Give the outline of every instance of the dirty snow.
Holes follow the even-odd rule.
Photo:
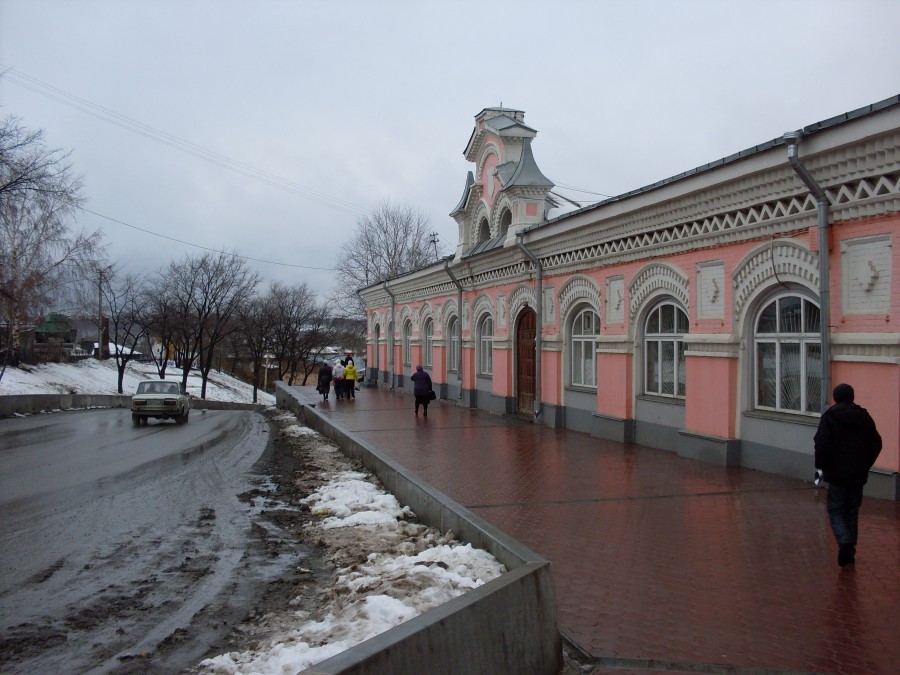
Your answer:
[[[370,552],[362,564],[351,562],[335,571],[332,586],[323,605],[313,614],[298,611],[286,620],[279,620],[280,630],[263,641],[256,650],[226,653],[202,662],[193,670],[214,675],[278,674],[298,672],[335,655],[501,575],[506,570],[489,553],[454,540],[451,533],[444,534],[415,522],[415,514],[373,483],[369,475],[358,471],[337,468],[324,474],[325,484],[302,500],[319,519],[307,528],[307,539],[325,539],[338,547],[340,541],[363,541]],[[300,425],[292,415],[283,415],[279,420],[291,422],[282,430],[288,435],[314,435],[318,433]],[[320,452],[333,453],[340,467],[342,457],[338,449],[322,438]]]

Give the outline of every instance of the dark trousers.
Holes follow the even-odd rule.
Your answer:
[[[345,381],[342,379],[338,380],[337,378],[334,382],[334,386],[336,397],[339,399],[343,398],[345,390]]]
[[[863,485],[843,485],[829,484],[827,499],[827,509],[831,527],[836,541],[839,546],[846,544],[856,546],[858,535],[858,515],[863,496]]]
[[[356,381],[352,380],[344,379],[345,387],[345,392],[348,398],[352,398],[355,399],[355,395]]]

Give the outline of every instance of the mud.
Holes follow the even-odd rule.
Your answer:
[[[140,636],[152,635],[165,620],[167,610],[182,607],[185,591],[209,578],[223,553],[203,541],[213,531],[217,517],[215,509],[202,505],[185,527],[187,535],[176,533],[144,543],[124,540],[110,558],[148,558],[144,567],[156,568],[126,583],[110,583],[80,602],[67,606],[59,617],[44,616],[21,624],[0,626],[0,671],[7,673],[72,672],[116,673],[168,673],[185,671],[207,656],[249,649],[267,636],[262,617],[304,609],[312,611],[328,587],[332,569],[331,553],[318,542],[305,542],[303,529],[312,516],[299,502],[323,483],[321,472],[334,468],[327,456],[315,452],[325,441],[319,435],[287,435],[282,428],[297,423],[278,411],[267,410],[269,438],[264,452],[253,467],[252,489],[237,495],[251,518],[238,569],[214,601],[197,608],[188,624],[175,627],[155,643],[141,649],[128,649],[129,644],[142,643]],[[28,584],[44,584],[65,565],[61,559],[28,580]],[[91,573],[93,564],[101,575],[105,560],[84,565],[82,573]],[[352,466],[341,455],[341,466]]]

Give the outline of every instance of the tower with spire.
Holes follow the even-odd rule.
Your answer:
[[[524,111],[499,107],[483,109],[475,118],[475,127],[464,152],[466,159],[475,165],[475,170],[468,172],[462,198],[451,214],[460,229],[455,259],[460,259],[481,251],[502,246],[514,246],[516,234],[526,227],[544,222],[550,209],[555,205],[549,193],[555,185],[539,170],[530,145],[537,131],[524,124]]]

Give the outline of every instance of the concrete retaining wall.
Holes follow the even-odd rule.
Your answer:
[[[305,672],[326,675],[391,675],[402,672],[455,673],[558,673],[562,666],[562,643],[557,624],[555,598],[549,562],[442,493],[421,482],[403,467],[380,455],[377,450],[318,413],[315,408],[301,400],[290,387],[278,382],[276,386],[276,406],[295,412],[304,423],[334,441],[349,457],[357,459],[393,493],[401,504],[408,505],[424,523],[443,531],[452,530],[459,539],[489,552],[507,567],[508,572],[484,585],[313,667]]]
[[[130,408],[132,395],[68,394],[31,394],[29,395],[18,395],[0,396],[0,417],[6,417],[18,414],[30,414],[60,410],[95,408]],[[194,398],[190,401],[192,409],[209,409],[213,410],[236,409],[263,409],[265,405],[202,400]]]

